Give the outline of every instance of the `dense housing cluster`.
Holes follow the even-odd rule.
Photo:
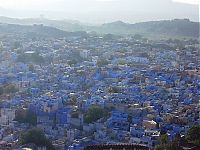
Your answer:
[[[200,124],[199,112],[200,86],[200,65],[199,45],[197,40],[160,40],[155,41],[144,38],[138,35],[122,37],[109,34],[101,35],[90,33],[77,32],[61,38],[47,37],[33,37],[28,34],[8,34],[0,36],[0,127],[0,144],[12,147],[23,146],[18,142],[22,133],[34,127],[41,129],[56,148],[61,149],[80,150],[89,145],[108,144],[129,144],[144,145],[151,148],[160,143],[160,135],[165,132],[172,141],[178,133],[183,137],[191,127]]]

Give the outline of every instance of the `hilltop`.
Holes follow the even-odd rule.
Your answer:
[[[59,29],[61,29],[56,31],[60,31],[61,30],[71,32],[81,31],[94,32],[92,31],[102,34],[110,34],[125,35],[129,35],[140,34],[146,37],[156,37],[160,38],[161,37],[174,38],[179,37],[194,38],[198,38],[199,36],[199,29],[200,25],[199,22],[193,22],[188,19],[177,19],[171,20],[151,21],[132,24],[119,21],[108,23],[103,24],[98,26],[92,25],[86,25],[81,23],[77,21],[67,20],[61,20],[37,19],[30,19],[32,18],[26,19],[18,19],[14,18],[0,17],[0,22],[3,23],[11,24],[28,25],[34,25],[34,24],[47,26]]]
[[[188,37],[192,37],[196,38],[199,37],[199,23],[197,22],[191,22],[190,20],[186,19],[177,19],[173,20],[155,21],[153,21],[145,22],[133,24],[126,23],[119,21],[111,23],[105,24],[104,24],[97,29],[100,32],[106,33],[123,34],[138,34],[150,36],[156,35],[154,36],[167,36],[171,37],[175,36]]]
[[[1,34],[4,35],[12,34],[19,35],[24,35],[30,37],[41,37],[39,38],[48,37],[52,37],[56,38],[72,36],[81,36],[86,34],[86,32],[79,31],[75,32],[69,32],[58,29],[54,27],[47,26],[41,25],[35,25],[37,24],[31,25],[23,25],[11,24],[1,23],[0,26],[0,36]]]

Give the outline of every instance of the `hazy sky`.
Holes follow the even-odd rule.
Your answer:
[[[168,19],[179,18],[188,18],[195,21],[199,21],[199,7],[198,9],[199,0],[0,0],[0,16],[18,17],[22,18],[33,17],[38,17],[43,14],[46,18],[59,19],[70,19],[82,21],[82,22],[99,23],[109,22],[113,21],[120,20],[127,22],[138,22],[152,20]]]

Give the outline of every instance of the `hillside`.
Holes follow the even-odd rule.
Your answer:
[[[94,31],[101,34],[108,34],[127,35],[140,34],[147,37],[156,37],[158,38],[163,37],[172,38],[181,37],[194,38],[198,38],[199,36],[199,29],[200,25],[199,22],[193,22],[188,19],[176,19],[172,20],[154,21],[145,22],[132,24],[121,22],[123,21],[118,21],[110,23],[99,25],[101,26],[92,26],[84,25],[76,21],[64,20],[59,20],[37,19],[16,19],[12,18],[0,17],[0,23],[17,24],[24,25],[43,24],[44,26],[48,26],[60,29],[66,31],[70,32],[79,31],[85,31],[89,32]]]
[[[174,37],[174,36],[199,38],[199,23],[197,22],[191,22],[190,20],[184,19],[174,19],[176,20],[156,21],[145,22],[141,23],[131,24],[124,23],[120,21],[106,24],[104,24],[96,30],[103,33],[126,34],[140,34],[148,36],[154,36],[152,35],[159,36]]]
[[[41,37],[39,38],[48,37],[52,38],[50,37],[58,38],[62,37],[77,36],[81,36],[86,34],[86,32],[69,32],[65,31],[52,27],[40,25],[25,25],[7,24],[3,23],[1,24],[0,25],[0,35],[9,35],[7,34],[24,35],[30,37]]]
[[[43,18],[29,18],[23,19],[11,18],[0,16],[0,23],[14,24],[25,25],[29,25],[38,24],[38,25],[42,24],[46,26],[56,27],[56,28],[67,31],[72,31],[70,32],[77,31],[81,31],[85,30],[83,28],[84,26],[79,23],[81,22],[70,20],[51,20]]]

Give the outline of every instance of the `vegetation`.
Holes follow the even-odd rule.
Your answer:
[[[34,66],[35,65],[31,64],[29,66],[29,71],[33,72],[34,70]]]
[[[160,140],[161,144],[167,144],[169,141],[168,135],[167,134],[163,134],[163,136],[162,134]]]
[[[11,84],[10,84],[6,86],[5,85],[4,92],[8,94],[11,93],[15,93],[19,90],[18,89],[15,85]]]
[[[103,117],[104,117],[104,111],[100,106],[94,105],[90,107],[84,117],[84,122],[86,123],[90,123],[94,122]]]
[[[6,94],[10,94],[18,92],[20,90],[13,84],[6,84],[8,85],[4,85],[0,87],[0,95]]]
[[[167,134],[165,134],[161,135],[160,140],[160,145],[156,145],[155,150],[180,150],[184,149],[181,147],[184,145],[188,145],[188,143],[191,143],[197,146],[200,146],[200,126],[193,126],[188,132],[186,136],[186,139],[185,137],[181,137],[180,133],[179,135],[178,133],[172,141],[170,141]]]
[[[38,55],[40,54],[36,52],[31,54],[20,53],[18,56],[17,61],[25,63],[34,62],[32,63],[40,64],[44,63],[44,58],[40,55]]]
[[[73,59],[71,60],[69,60],[68,63],[70,66],[73,65],[77,64],[79,62],[77,60]]]
[[[77,96],[75,95],[74,94],[71,98],[70,102],[75,105],[77,102]]]
[[[4,92],[3,87],[0,87],[0,94],[1,96]]]
[[[175,38],[188,37],[198,38],[199,34],[198,29],[199,23],[197,22],[191,22],[190,20],[186,19],[173,19],[175,20],[156,21],[144,22],[142,23],[130,24],[119,21],[105,24],[97,28],[96,27],[96,32],[99,33],[108,33],[118,35],[135,35],[136,40],[141,38],[140,34],[141,36],[153,38],[154,35],[157,38],[164,38],[171,37]]]
[[[98,59],[97,62],[97,66],[100,67],[110,64],[108,63],[110,62],[106,59],[100,58],[102,59]]]
[[[199,145],[200,145],[200,126],[193,126],[188,132],[186,138],[186,139],[192,143]]]
[[[126,49],[118,49],[120,50],[116,50],[117,52],[124,53],[125,53],[129,51]]]
[[[51,150],[55,149],[54,148],[50,140],[46,138],[46,137],[43,131],[37,128],[32,128],[34,129],[31,129],[24,133],[20,136],[20,140],[19,141],[21,145],[32,143],[38,146],[39,147],[46,147],[46,149]]]
[[[119,87],[115,87],[117,86],[113,87],[109,87],[108,90],[109,93],[121,93],[122,91],[123,90]]]
[[[38,37],[42,38],[47,37],[58,37],[56,38],[63,37],[77,35],[84,37],[86,33],[83,31],[91,31],[102,34],[108,34],[103,37],[107,40],[108,39],[113,39],[111,34],[120,35],[135,35],[136,39],[140,38],[139,34],[143,36],[152,38],[156,37],[157,39],[164,38],[181,38],[185,37],[198,38],[199,36],[199,22],[193,22],[187,19],[179,19],[160,21],[152,21],[140,23],[132,24],[130,24],[119,21],[116,22],[103,24],[102,26],[87,26],[78,24],[70,23],[65,23],[61,25],[60,26],[60,22],[56,22],[55,20],[48,20],[48,22],[43,22],[44,26],[40,25],[31,26],[15,25],[16,23],[16,19],[12,20],[14,21],[10,20],[10,22],[15,22],[11,25],[7,26],[8,25],[1,26],[0,31],[1,34],[6,33],[10,33],[25,34],[34,39],[38,38]],[[80,31],[78,32],[73,32],[75,33],[68,32],[64,32],[67,31]],[[18,47],[20,46],[17,42],[14,47]],[[50,25],[50,24],[57,28],[50,27],[46,27]],[[21,25],[21,21],[20,19],[20,23]],[[61,30],[66,30],[64,31]]]
[[[134,37],[135,39],[140,40],[142,39],[142,35],[138,34],[135,34]]]
[[[22,46],[21,42],[17,41],[15,41],[13,45],[13,49],[16,49],[21,47]]]
[[[166,134],[163,135],[162,134],[160,139],[161,145],[156,145],[155,150],[165,150],[163,149],[168,150],[180,150],[182,149],[180,145],[180,143],[181,139],[179,134],[178,133],[173,141],[169,141],[168,135]]]
[[[16,115],[15,120],[21,123],[28,123],[35,126],[37,123],[37,116],[33,113],[25,109],[19,109],[16,111]]]

